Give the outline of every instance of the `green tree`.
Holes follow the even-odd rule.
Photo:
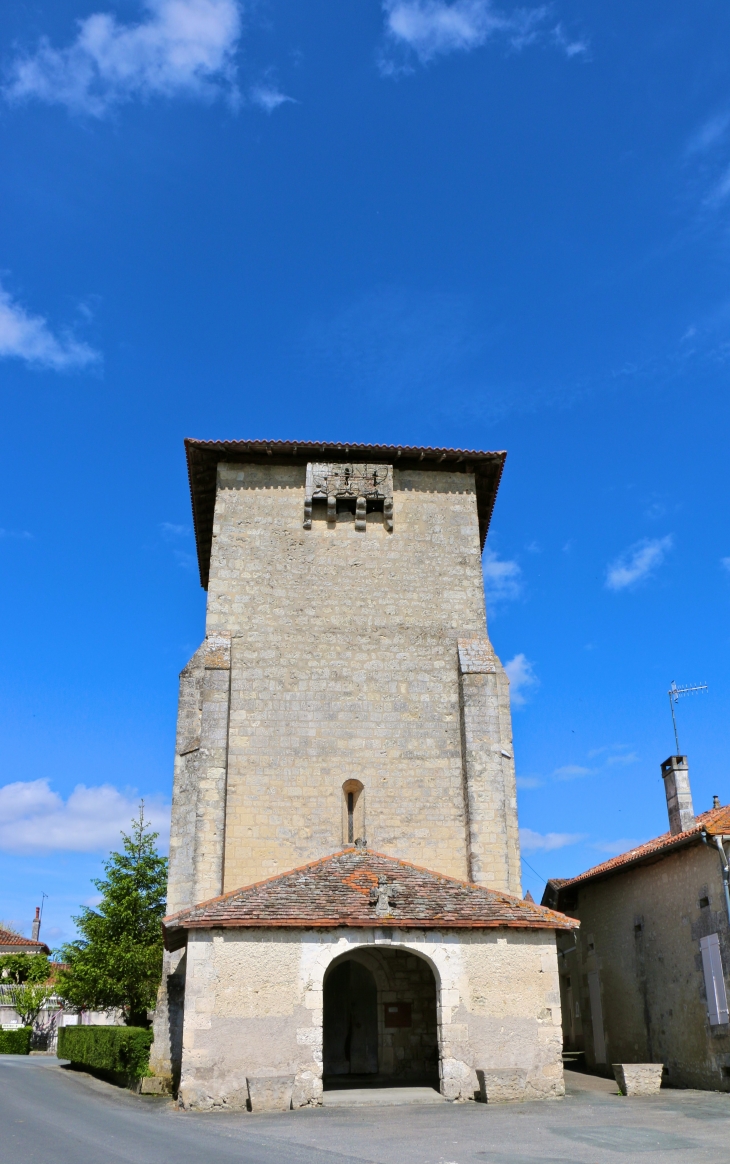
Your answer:
[[[2,991],[2,1002],[13,1007],[19,1015],[23,1026],[33,1026],[47,1002],[56,992],[55,986],[44,983],[33,983],[27,982],[23,984],[7,986]]]
[[[0,956],[0,983],[17,985],[27,983],[46,983],[50,977],[51,969],[47,958],[40,954],[19,953]]]
[[[84,907],[82,913],[74,919],[82,937],[62,948],[62,959],[69,967],[59,973],[56,989],[59,995],[74,1007],[100,1010],[121,1009],[128,1026],[147,1026],[147,1010],[154,1006],[161,976],[163,947],[160,923],[165,911],[167,860],[157,852],[155,844],[158,834],[150,830],[144,818],[144,805],[142,801],[138,818],[133,821],[131,835],[122,833],[123,852],[113,852],[104,866],[106,877],[93,882],[103,898],[96,909]]]

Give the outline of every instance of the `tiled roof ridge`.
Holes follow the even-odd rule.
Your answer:
[[[730,806],[720,806],[706,811],[696,816],[694,826],[675,835],[668,831],[583,872],[575,877],[566,879],[551,879],[553,884],[562,889],[618,870],[653,855],[690,843],[695,839],[699,839],[703,829],[712,835],[725,833],[730,836]],[[724,815],[727,819],[727,829],[710,827],[721,823]]]
[[[354,854],[361,858],[375,857],[395,863],[403,867],[467,887],[489,892],[495,896],[510,901],[524,901],[520,897],[489,888],[470,881],[457,878],[369,848],[361,849],[353,845],[255,882],[246,884],[215,897],[185,908],[163,918],[163,924],[169,923],[188,912],[209,907],[246,891],[260,888],[269,884],[327,863],[337,858],[350,854]]]
[[[176,942],[183,931],[196,928],[245,927],[331,928],[336,926],[402,928],[493,928],[497,927],[571,929],[578,924],[553,910],[527,902],[518,896],[450,876],[380,852],[350,847],[179,911],[162,920],[166,938]],[[393,912],[372,913],[372,897],[364,901],[383,873],[395,876],[396,886],[402,881]]]

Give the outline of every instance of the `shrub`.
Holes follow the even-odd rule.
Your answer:
[[[30,1051],[32,1028],[27,1027],[4,1029],[0,1027],[0,1054],[19,1054],[28,1055]]]
[[[149,1056],[153,1035],[149,1029],[121,1026],[78,1026],[60,1028],[58,1035],[57,1054],[59,1058],[68,1059],[74,1067],[80,1067],[127,1086],[131,1086],[148,1073]]]

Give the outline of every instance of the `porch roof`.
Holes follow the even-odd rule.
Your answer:
[[[446,876],[370,850],[352,847],[301,867],[236,890],[168,916],[162,921],[167,949],[182,947],[189,929],[227,927],[301,927],[314,928],[353,927],[450,929],[457,928],[501,928],[572,930],[578,927],[579,922],[555,911],[485,887]]]

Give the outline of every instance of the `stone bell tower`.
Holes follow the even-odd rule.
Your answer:
[[[187,450],[202,584],[208,589],[206,640],[182,673],[170,865],[170,911],[317,859],[356,841],[447,874],[515,894],[521,891],[508,680],[487,636],[481,554],[505,454],[395,448],[187,441]]]
[[[413,863],[439,874],[520,896],[520,862],[508,680],[488,638],[481,557],[506,454],[442,449],[277,442],[187,442],[187,454],[201,583],[208,592],[206,638],[181,675],[171,837],[168,906],[169,914],[355,846]],[[174,987],[174,953],[167,970]]]

